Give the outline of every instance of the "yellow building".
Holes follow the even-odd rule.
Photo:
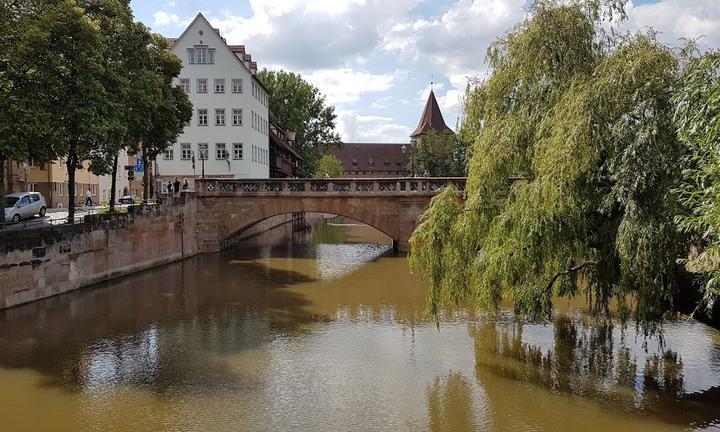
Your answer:
[[[41,164],[29,163],[25,168],[25,190],[40,192],[44,197],[49,208],[61,207],[66,208],[71,198],[68,194],[68,177],[67,168],[64,161],[55,161],[50,163]],[[94,203],[99,203],[99,177],[86,170],[90,163],[86,161],[82,163],[83,168],[76,171],[76,183],[75,192],[72,198],[77,205],[84,205],[87,191],[90,191]]]

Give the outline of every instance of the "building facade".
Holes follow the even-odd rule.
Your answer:
[[[344,143],[341,148],[333,148],[327,151],[337,158],[343,164],[343,177],[404,177],[410,175],[410,161],[411,143]]]
[[[68,185],[68,171],[64,161],[60,160],[47,163],[28,163],[25,168],[25,191],[41,192],[49,208],[67,208],[71,201],[78,205],[84,205],[88,190],[94,202],[98,203],[100,198],[99,193],[99,177],[88,171],[89,161],[83,161],[82,168],[77,170],[75,174],[75,191],[73,196],[69,196]]]
[[[229,46],[217,30],[212,27],[201,13],[194,20],[178,39],[168,39],[169,47],[182,61],[184,67],[175,83],[187,92],[194,107],[193,118],[175,144],[157,158],[154,178],[159,191],[168,180],[187,179],[192,188],[193,179],[203,176],[217,178],[268,178],[270,169],[269,135],[270,131],[268,109],[270,95],[256,76],[257,66],[242,45]]]
[[[270,140],[269,144],[270,152],[270,178],[292,178],[303,177],[302,166],[301,168],[302,159],[295,149],[296,140],[296,133],[291,131],[287,131],[280,125],[278,121],[272,113],[270,113],[270,132],[269,136]]]

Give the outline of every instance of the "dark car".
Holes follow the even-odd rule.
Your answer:
[[[119,198],[118,202],[121,204],[134,204],[136,199],[137,198],[133,195],[129,195]]]

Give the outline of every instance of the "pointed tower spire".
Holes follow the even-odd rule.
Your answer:
[[[447,133],[452,134],[454,133],[445,123],[439,106],[433,91],[432,87],[424,110],[419,123],[415,131],[409,137],[413,139],[432,131],[442,133]]]

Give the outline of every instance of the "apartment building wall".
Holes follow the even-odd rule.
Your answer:
[[[194,106],[193,118],[175,144],[166,152],[158,156],[155,181],[164,184],[176,177],[181,181],[186,178],[192,184],[193,179],[202,175],[203,168],[206,177],[227,178],[269,178],[269,137],[268,94],[251,71],[240,57],[245,55],[232,50],[220,35],[202,15],[198,15],[181,37],[174,41],[171,49],[183,62],[183,69],[175,83],[186,89]],[[206,57],[201,60],[189,57],[195,55],[201,49],[206,56],[212,49],[212,62]],[[234,123],[233,110],[242,110],[241,124]],[[207,158],[203,161],[201,157],[201,145],[207,145]],[[233,87],[233,80],[241,80],[241,91]],[[215,116],[224,112],[224,122],[218,120]],[[226,153],[221,152],[223,144]],[[193,168],[193,155],[196,160]]]
[[[68,177],[67,168],[64,161],[55,161],[44,164],[29,164],[25,170],[25,190],[30,191],[36,191],[42,194],[50,208],[58,207],[67,208],[71,199],[77,204],[84,205],[87,191],[90,190],[93,201],[98,202],[99,192],[99,177],[87,171],[90,162],[86,161],[82,163],[83,168],[76,171],[76,184],[75,193],[72,198],[68,194]]]

